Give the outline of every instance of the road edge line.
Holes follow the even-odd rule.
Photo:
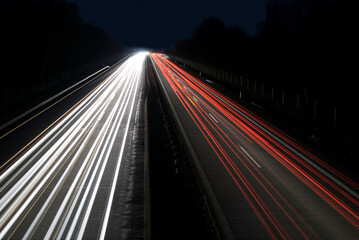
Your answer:
[[[205,191],[208,197],[215,214],[217,222],[219,223],[221,231],[222,231],[226,239],[235,239],[232,231],[231,230],[225,217],[222,209],[218,202],[218,201],[208,180],[201,165],[197,156],[181,123],[173,105],[169,97],[161,80],[161,78],[158,72],[157,67],[152,58],[152,56],[150,56],[151,61],[154,67],[156,74],[161,86],[161,89],[165,96],[168,105],[176,123],[187,147],[190,155],[194,162],[202,183],[205,187]]]

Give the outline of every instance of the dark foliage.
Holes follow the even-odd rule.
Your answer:
[[[227,69],[231,69],[235,68],[240,64],[245,64],[244,58],[238,58],[236,54],[249,55],[249,51],[248,46],[250,43],[249,39],[243,29],[238,27],[232,28],[228,28],[221,20],[212,17],[204,20],[202,24],[198,28],[193,31],[192,38],[183,40],[176,43],[175,47],[171,51],[180,56],[197,60],[197,61]]]
[[[353,106],[358,105],[356,85],[358,79],[359,33],[359,5],[357,0],[300,0],[270,0],[267,6],[267,14],[266,21],[258,24],[258,35],[252,38],[247,36],[241,28],[226,27],[222,21],[215,18],[205,19],[199,27],[195,29],[191,38],[180,41],[169,52],[178,56],[196,61],[228,71],[257,79],[262,82],[307,93],[323,105],[338,106],[342,118],[337,120],[356,122],[352,116]]]
[[[95,27],[83,22],[78,15],[78,6],[73,3],[68,3],[63,0],[5,0],[0,2],[0,19],[1,41],[0,48],[2,64],[1,71],[6,76],[1,77],[2,89],[2,96],[9,106],[13,102],[11,95],[17,94],[22,94],[20,88],[23,92],[31,91],[35,94],[39,88],[46,90],[48,86],[54,86],[54,84],[49,83],[54,75],[58,76],[66,72],[70,74],[85,64],[117,54],[121,49],[113,39],[106,35],[102,29]],[[61,83],[62,80],[56,79]]]

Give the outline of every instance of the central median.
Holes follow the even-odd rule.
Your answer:
[[[220,238],[220,234],[214,219],[196,169],[188,151],[183,141],[173,117],[160,89],[155,71],[151,62],[149,60],[148,67],[148,85],[147,112],[148,140],[148,168],[149,182],[148,186],[149,206],[150,214],[147,214],[148,227],[147,236],[153,239],[192,239],[216,239]]]

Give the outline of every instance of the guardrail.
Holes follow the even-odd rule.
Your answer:
[[[130,54],[118,60],[121,57],[119,56],[113,59],[107,59],[106,63],[107,62],[113,66],[104,66],[104,65],[102,60],[94,65],[90,68],[94,73],[90,74],[79,81],[74,81],[75,77],[72,81],[72,85],[65,87],[61,88],[61,87],[56,88],[51,91],[53,95],[48,96],[47,93],[46,98],[42,97],[38,97],[38,94],[44,92],[48,91],[46,87],[38,89],[35,92],[30,88],[28,92],[24,95],[20,94],[25,92],[23,91],[19,91],[19,94],[15,94],[17,99],[10,105],[5,105],[9,102],[6,101],[2,102],[0,108],[3,113],[1,120],[3,123],[0,127],[0,131],[12,124],[23,118],[36,110],[48,104],[59,97],[64,95],[74,89],[81,84],[86,82],[93,77],[97,75],[102,73],[102,72],[119,64],[132,55]],[[10,108],[19,108],[13,114],[13,116],[8,116],[7,115],[8,119],[4,118]],[[1,91],[7,93],[14,90],[6,89]],[[6,99],[6,95],[1,97]],[[63,81],[67,80],[66,76]],[[22,90],[25,86],[21,86]],[[116,61],[113,60],[116,59]]]
[[[219,226],[222,236],[226,239],[234,239],[234,236],[224,215],[221,207],[219,204],[217,199],[207,178],[205,173],[195,152],[184,128],[171,101],[169,96],[165,89],[163,82],[159,81],[160,90],[164,98],[166,104],[177,128],[180,136],[184,144],[187,149],[189,156],[193,161],[200,179],[202,185],[205,192],[206,197],[209,201],[210,207],[214,214],[215,221]],[[158,71],[159,71],[151,56],[151,60],[156,74],[158,79],[161,79],[160,75]]]
[[[202,78],[209,78],[212,82],[220,83],[236,91],[239,99],[244,99],[251,103],[257,107],[262,108],[263,106],[277,110],[291,116],[302,119],[305,119],[309,122],[317,122],[329,128],[337,128],[338,110],[338,105],[332,103],[330,104],[311,95],[306,89],[290,88],[272,84],[241,74],[235,73],[194,61],[171,55],[171,59],[175,62],[193,71]]]

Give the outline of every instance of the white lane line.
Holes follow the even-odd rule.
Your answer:
[[[73,138],[68,135],[70,134],[74,135],[73,131],[74,132],[76,128],[82,128],[83,125],[79,126],[85,122],[85,120],[81,121],[81,119],[85,119],[86,117],[88,118],[84,113],[82,117],[81,115],[80,121],[76,121],[78,122],[72,124],[69,131],[68,131],[54,144],[53,145],[50,150],[45,153],[41,158],[47,161],[52,153],[53,153],[61,147],[61,144],[65,145],[63,141],[69,141],[68,139]],[[21,179],[25,179],[26,180],[18,181],[15,186],[15,187],[11,188],[16,191],[17,191],[21,188],[18,184],[25,182],[29,179],[33,177],[31,175],[29,178],[28,174],[32,171],[28,171]],[[41,168],[42,161],[38,161],[35,165],[35,167],[32,167],[33,171]],[[10,191],[6,194],[12,195],[16,195],[14,191]],[[1,201],[1,207],[3,207],[3,198]],[[45,156],[45,155],[49,155],[50,156]]]
[[[74,191],[77,190],[76,188],[83,174],[86,169],[87,163],[87,158],[84,163],[78,171],[78,172],[69,189],[60,207],[59,208],[57,213],[53,220],[51,225],[46,234],[45,239],[49,239],[52,237],[51,236],[58,225],[58,223],[61,217],[64,212],[64,210],[69,202]],[[76,153],[76,157],[77,159],[77,154],[81,154],[82,150],[82,149]],[[85,147],[87,145],[83,144],[82,145],[81,147]]]
[[[193,99],[197,102],[198,102],[197,98],[194,96],[193,95]]]
[[[82,134],[75,134],[79,129],[84,127],[84,124],[90,117],[97,118],[91,114],[95,113],[95,116],[101,112],[99,110],[96,114],[95,110],[102,105],[101,109],[108,104],[105,103],[95,103],[93,107],[89,109],[87,113],[82,115],[76,123],[72,123],[72,125],[68,131],[53,145],[51,149],[46,152],[46,153],[37,163],[43,162],[44,160],[49,162],[43,166],[36,166],[32,168],[37,170],[38,168],[47,169],[47,166],[53,162],[51,159],[55,159],[59,155],[54,155],[57,152],[61,152],[65,148],[67,148],[66,153],[63,153],[61,159],[58,159],[55,167],[54,165],[51,171],[42,181],[40,185],[42,186],[50,176],[51,174],[57,167],[56,166],[61,163],[63,159],[71,149],[73,145],[78,140],[73,140],[74,138],[79,139]],[[19,181],[24,183],[28,180],[34,179],[38,179],[40,178],[35,176],[37,175],[41,177],[41,172],[38,173],[34,173],[35,177],[29,176],[22,181]],[[22,204],[21,209],[23,209],[29,202],[27,201],[33,198],[33,194],[29,196],[26,202]],[[75,111],[69,115],[68,118],[73,117],[73,118],[78,115],[78,113],[72,116]],[[12,188],[16,190],[23,188],[19,186],[16,186]],[[101,99],[106,100],[106,97],[101,96],[98,102],[102,101]],[[13,193],[17,198],[21,199],[21,195],[17,197],[17,194],[14,194],[14,191],[8,191]],[[31,193],[38,192],[39,186]],[[40,184],[27,184],[27,186],[34,186]],[[27,194],[27,188],[22,192]],[[71,142],[73,142],[71,146],[66,146]],[[71,132],[72,136],[68,136]],[[62,126],[61,125],[63,121],[58,125]],[[53,155],[50,159],[50,155]],[[14,216],[13,219],[17,219]],[[21,213],[20,209],[18,212]],[[96,92],[94,94],[98,94]],[[14,202],[18,202],[18,200]],[[66,140],[66,142],[63,141]]]
[[[76,130],[79,131],[80,129],[87,128],[87,125],[85,128],[84,123],[83,125],[85,119],[87,120],[89,115],[93,114],[95,111],[99,106],[103,107],[103,101],[102,103],[101,101],[104,99],[107,99],[107,101],[112,99],[114,95],[112,95],[109,97],[107,97],[108,92],[111,92],[107,90],[106,89],[106,93],[101,96],[99,101],[96,102],[93,107],[90,108],[90,114],[87,113],[82,116],[76,123],[72,125],[72,127],[74,130],[76,126]],[[56,145],[55,147],[54,145],[52,148],[56,151],[48,151],[48,153],[51,152],[51,158],[53,159],[58,157],[58,153],[57,155],[54,155],[54,152],[62,152],[64,149],[64,147],[60,148],[62,149],[57,149]],[[76,140],[74,141],[73,140],[74,137],[76,137],[75,131],[68,131],[67,133],[71,132],[74,135],[71,135],[70,140],[69,140],[64,144],[67,145],[72,141],[75,142],[77,142]],[[26,208],[25,207],[32,198],[33,197],[35,193],[33,192],[33,193],[21,207],[22,210]],[[122,72],[126,72],[124,71],[127,70],[127,72],[126,74],[122,73],[119,76],[128,74],[128,72],[133,72],[134,70],[127,68]],[[43,181],[43,182],[47,182],[46,181],[53,171],[51,171],[50,174],[47,175]],[[102,233],[103,237],[106,231],[106,227],[103,227],[102,229]],[[125,81],[128,82],[132,82],[132,77]],[[35,189],[35,192],[39,192],[37,191],[42,185],[41,183],[40,186]],[[62,139],[67,138],[64,136],[63,135],[59,142],[62,142]],[[72,148],[72,144],[66,151],[66,153]],[[106,207],[108,207],[108,211],[107,211],[108,213],[111,207],[111,204]],[[45,166],[42,166],[43,169],[47,169],[47,165],[43,165]],[[98,110],[96,114],[100,114],[99,113],[103,114],[103,112],[99,111]],[[48,159],[48,157],[43,156],[42,159]],[[55,165],[57,166],[61,161],[62,163],[62,159]],[[107,223],[108,219],[105,219],[106,223],[105,225],[107,226]],[[82,133],[77,136],[78,139],[82,134]],[[31,227],[29,233],[31,234],[32,231]],[[113,85],[117,85],[119,89],[118,83],[116,84],[111,84]],[[63,156],[62,157],[66,156],[67,154],[63,154]],[[136,82],[138,86],[138,79]],[[119,111],[120,112],[121,112],[122,106]],[[133,101],[134,101],[135,97],[134,95]],[[112,203],[112,198],[110,200]],[[101,102],[101,103],[102,104],[98,103],[99,102]],[[133,103],[132,102],[132,105],[133,107]],[[53,168],[56,169],[56,168],[57,167]],[[133,91],[128,91],[131,92]],[[132,112],[132,107],[131,110]],[[128,131],[128,126],[127,129]],[[11,226],[6,226],[9,227]],[[86,115],[86,119],[85,117]]]
[[[36,184],[36,189],[31,191],[31,195],[29,195],[26,199],[26,201],[21,204],[20,207],[11,218],[10,220],[2,230],[2,233],[5,234],[11,227],[23,212],[28,205],[29,205],[32,200],[41,189],[48,179],[57,168],[57,167],[67,155],[67,153],[71,150],[73,145],[76,143],[77,139],[81,137],[81,134],[77,136],[77,138],[72,143],[72,144],[66,151],[62,156],[51,169],[49,173],[44,177],[40,183],[41,184]],[[13,207],[12,209],[11,205],[7,211],[12,211]],[[20,202],[21,198],[14,203],[16,205],[19,201]],[[37,176],[39,177],[36,177],[35,181],[40,178],[42,176]],[[4,214],[4,216],[9,216],[9,214]],[[47,167],[44,168],[47,169]]]
[[[330,179],[334,182],[339,186],[348,192],[356,198],[359,199],[359,194],[353,190],[348,186],[345,184],[340,180],[328,172],[328,171],[321,167],[313,161],[308,157],[295,148],[290,146],[290,145],[270,131],[245,114],[239,110],[234,106],[221,97],[219,96],[209,89],[207,87],[191,77],[192,81],[193,80],[217,97],[242,116],[244,117],[263,131],[282,145],[291,151],[299,157],[309,164],[314,168]],[[189,75],[186,76],[190,77]]]
[[[261,167],[257,162],[258,161],[255,161],[251,155],[241,146],[239,146],[240,148],[247,156],[258,168],[262,168]]]
[[[183,85],[183,87],[186,91],[188,89]]]
[[[109,132],[113,135],[108,137],[98,159],[105,159],[105,161],[102,165],[102,168],[98,171],[99,175],[95,183],[91,197],[86,209],[84,217],[83,217],[79,232],[78,231],[77,239],[82,239],[84,233],[88,222],[97,193],[104,173],[105,167],[107,165],[107,161],[111,152],[114,142],[120,128],[119,127],[126,112],[125,110],[127,107],[130,100],[130,93],[132,89],[128,89],[128,91],[124,91],[120,94],[127,93],[123,100],[117,102],[115,106],[114,105],[114,110],[119,109],[116,114],[114,122]],[[71,239],[74,229],[75,225],[72,225],[65,239]],[[128,84],[131,81],[127,80]],[[121,105],[119,108],[119,103]],[[76,223],[77,221],[77,217],[76,218]],[[113,113],[115,114],[115,110]],[[75,215],[79,216],[78,214]],[[130,85],[133,86],[133,84]]]
[[[89,215],[92,209],[92,202],[95,198],[106,166],[109,159],[109,155],[112,149],[113,144],[123,116],[125,113],[124,111],[126,103],[125,103],[131,91],[126,90],[130,85],[130,81],[126,80],[126,84],[124,84],[123,89],[114,106],[113,109],[102,128],[100,133],[93,145],[92,150],[88,154],[84,162],[90,161],[89,160],[92,155],[92,159],[97,159],[97,164],[88,184],[82,200],[77,208],[76,214],[72,222],[69,230],[67,234],[66,239],[72,239],[73,232],[78,222],[80,214],[83,209],[85,201],[88,197],[89,191],[92,184],[95,176],[97,176],[96,183],[92,193],[90,203],[86,209],[86,214]],[[61,239],[69,218],[67,218],[63,224],[62,228],[57,236],[57,239]],[[108,136],[103,138],[102,138],[98,148],[96,142],[97,144],[99,137],[104,134]],[[72,203],[71,211],[69,215],[72,215],[73,207],[75,207],[77,200]],[[76,192],[76,199],[78,199],[82,192]],[[112,91],[116,92],[120,89],[118,87]],[[101,153],[99,157],[97,157],[100,149],[102,149]],[[87,172],[84,182],[89,177]],[[99,171],[99,165],[100,161],[102,166]],[[94,154],[93,152],[96,146],[96,151]],[[105,145],[103,143],[106,138]],[[98,177],[95,173],[99,173]],[[121,106],[119,107],[120,102]],[[113,122],[113,124],[109,123]],[[104,154],[106,155],[104,158]]]
[[[41,189],[41,188],[49,178],[53,172],[57,169],[57,167],[67,155],[67,154],[71,149],[72,147],[81,136],[83,134],[78,134],[76,139],[74,142],[72,139],[75,137],[68,137],[70,138],[65,140],[68,141],[61,146],[57,146],[57,142],[53,147],[55,147],[55,151],[51,152],[52,156],[50,157],[46,154],[43,157],[45,161],[47,158],[51,158],[46,163],[39,171],[33,178],[32,176],[31,182],[25,186],[25,188],[18,197],[16,193],[12,195],[17,197],[15,200],[11,201],[12,197],[7,198],[7,203],[10,203],[10,206],[5,210],[5,214],[2,210],[3,215],[1,218],[1,226],[5,221],[5,219],[9,217],[16,208],[17,210],[14,216],[12,216],[11,221],[7,224],[6,229],[10,228],[11,226],[24,209]],[[66,152],[62,154],[61,158],[57,159],[58,155],[66,148],[67,148]],[[52,165],[55,160],[57,160],[55,165],[50,168],[50,172],[47,172],[48,167]],[[25,197],[27,197],[26,201],[22,203],[20,209],[17,209],[20,204]],[[79,130],[77,130],[72,131],[67,131],[73,134]],[[72,144],[69,148],[67,145],[72,140]],[[64,134],[63,138],[67,138],[66,134]],[[81,126],[77,126],[77,129],[83,127]],[[37,186],[34,191],[33,186]],[[28,195],[31,191],[31,195],[29,197]],[[42,182],[39,184],[40,180]],[[4,232],[6,232],[4,227]],[[80,122],[83,123],[83,121]]]
[[[114,193],[116,188],[119,171],[125,144],[126,143],[127,135],[129,130],[130,122],[132,114],[137,93],[140,75],[142,73],[143,69],[143,64],[140,64],[136,72],[137,76],[137,80],[134,94],[133,96],[133,100],[130,108],[130,112],[128,117],[128,121],[126,127],[120,152],[119,157],[116,168],[115,175],[112,186],[111,187],[111,191],[108,204],[107,205],[106,213],[104,218],[104,222],[102,226],[102,230],[100,236],[101,240],[105,238],[108,222],[114,196]],[[148,55],[147,53],[144,57]],[[143,62],[145,58],[142,59]]]
[[[95,176],[98,171],[100,162],[102,165],[101,172],[103,172],[104,168],[107,164],[108,157],[103,158],[101,153],[101,156],[97,159],[98,154],[101,148],[102,152],[106,149],[111,152],[112,146],[108,148],[107,145],[108,141],[107,140],[105,146],[102,145],[105,139],[105,135],[108,131],[110,123],[114,117],[114,114],[117,109],[121,109],[117,111],[122,112],[122,107],[118,108],[117,102],[116,104],[103,126],[99,134],[93,144],[91,149],[88,153],[84,162],[91,161],[91,165],[88,169],[79,189],[86,189],[83,195],[79,206],[77,206],[77,211],[75,216],[72,221],[72,223],[67,235],[66,239],[71,239],[72,234],[77,223],[79,218],[79,216],[83,209],[86,200],[92,185]],[[60,231],[57,236],[57,239],[63,239],[62,235],[69,221],[73,211],[83,191],[77,191],[75,200],[73,202],[64,222],[63,223]],[[84,188],[84,184],[86,183],[92,168],[94,169],[86,188]],[[122,102],[122,94],[127,91],[123,90],[119,98],[118,97],[118,102]],[[96,166],[93,168],[94,161],[96,162]],[[102,177],[98,177],[97,180],[101,180]],[[115,126],[114,123],[111,132]],[[124,89],[127,87],[125,83]],[[118,92],[118,89],[113,90]],[[106,138],[109,139],[110,137]],[[105,160],[102,162],[103,159]]]
[[[40,159],[15,185],[12,189],[8,191],[4,197],[0,202],[0,208],[2,212],[5,207],[9,203],[15,204],[15,201],[10,200],[15,197],[19,199],[16,202],[20,201],[21,199],[21,196],[28,193],[27,189],[31,189],[32,187],[37,185],[36,182],[37,179],[41,179],[41,173],[46,172],[47,166],[51,166],[56,159],[56,158],[65,148],[69,149],[68,145],[72,140],[77,135],[78,129],[83,127],[85,122],[94,114],[99,114],[94,111],[101,104],[95,104],[92,110],[91,108],[88,113],[82,115],[78,121],[74,123],[70,128]],[[21,191],[23,191],[21,195],[16,194]],[[65,154],[62,154],[63,157]],[[2,215],[1,220],[3,216]]]
[[[85,164],[82,165],[81,168],[72,184],[67,194],[50,227],[45,237],[46,238],[50,238],[56,226],[57,225],[64,208],[68,203],[71,195],[72,195],[74,191],[78,181],[81,176],[82,172],[84,172],[84,168],[92,155],[92,154],[94,150],[94,146],[97,144],[94,144],[87,156],[84,162]],[[107,119],[104,126],[107,126],[109,122],[113,119],[114,114],[117,109],[120,113],[122,111],[122,107],[118,108],[118,104],[122,101],[122,97],[121,97],[125,91],[122,91],[120,96],[117,101],[116,105],[113,108],[113,110],[110,115]],[[119,84],[115,82],[114,86],[110,88],[109,89],[109,93],[113,91],[114,92],[118,91],[118,87],[114,89],[115,88],[112,88]],[[105,132],[109,129],[104,127],[101,130],[101,131],[96,140],[101,136],[103,132]],[[57,237],[61,239],[64,229],[61,228],[59,233]],[[106,157],[104,162],[102,166],[103,172],[105,165],[106,167],[107,163],[108,157]],[[73,221],[73,223],[69,232],[70,233],[72,234],[71,228],[77,223],[77,221]],[[96,153],[94,154],[94,158],[96,158],[99,149],[96,149]],[[108,139],[105,146],[102,151],[107,148]],[[107,99],[109,100],[113,99],[112,94],[111,97]],[[82,197],[86,198],[86,194]],[[126,88],[126,84],[125,83],[124,89]],[[76,201],[72,204],[76,204],[77,200]],[[121,79],[118,76],[117,79]],[[67,224],[63,223],[61,224],[65,225]],[[82,208],[77,209],[81,210]],[[113,130],[114,126],[112,126]],[[67,223],[66,218],[65,221]],[[72,212],[71,208],[70,211]],[[102,157],[99,158],[102,159]],[[87,179],[87,177],[84,178]],[[98,178],[101,179],[101,177]]]
[[[210,112],[209,115],[217,124],[218,122],[215,118]]]
[[[130,109],[130,111],[126,128],[121,148],[120,153],[116,167],[115,175],[111,189],[109,200],[107,207],[101,232],[100,237],[101,240],[106,238],[105,237],[111,209],[115,190],[117,183],[118,176],[121,162],[127,137],[129,127],[132,114],[138,86],[138,80],[137,83],[132,103]]]
[[[28,229],[23,238],[24,239],[29,239],[34,231],[39,221],[43,216],[47,209],[49,205],[53,200],[53,199],[58,191],[59,187],[63,184],[64,179],[66,178],[69,171],[71,171],[71,170],[77,159],[77,156],[74,156],[70,163],[67,167],[62,176],[58,181],[56,185],[51,193],[48,197],[46,201],[41,209],[38,213],[36,217],[33,221],[31,225]],[[100,119],[103,117],[100,115],[92,127],[85,140],[83,141],[86,142],[91,137],[92,133],[96,128],[95,127]],[[81,149],[85,146],[83,145],[79,148]]]
[[[108,86],[112,83],[114,78],[119,74],[120,69],[123,69],[122,65],[118,70],[109,76],[107,81],[99,88],[92,94],[76,107],[77,110],[72,111],[61,121],[47,134],[42,138],[17,161],[6,170],[0,177],[0,182],[2,182],[2,186],[0,192],[2,192],[16,177],[22,173],[25,168],[40,154],[42,150],[46,148],[52,140],[57,138],[56,137],[62,132],[58,129],[67,129],[67,125],[71,125],[70,121],[80,114],[82,110],[91,104],[98,95],[103,94],[104,90]],[[5,179],[13,173],[18,166],[22,166],[21,169],[15,172],[13,177],[5,183]],[[34,153],[30,160],[28,158]],[[124,65],[127,63],[125,61]]]
[[[104,215],[99,239],[104,239],[106,233],[107,227],[108,222],[113,200],[114,193],[116,186],[124,148],[127,138],[128,131],[131,119],[134,103],[136,98],[139,81],[139,73],[142,72],[143,62],[144,58],[139,63],[137,59],[134,64],[131,70],[132,70],[132,74],[128,77],[128,81],[131,81],[132,85],[130,91],[127,91],[134,95],[129,95],[125,104],[126,105],[124,109],[126,109],[130,103],[132,96],[132,101],[126,127],[123,138],[119,157],[117,163],[114,177],[111,185],[111,189],[107,204],[106,211]],[[78,232],[77,239],[82,239],[88,220],[90,215],[90,211],[86,211],[84,218],[83,216],[83,221]],[[92,195],[91,199],[88,205],[88,209],[91,210],[94,202],[94,197],[97,193],[98,185],[95,186],[95,191]],[[118,119],[118,124],[115,123],[114,125],[118,125],[121,123],[125,113],[125,110],[121,110],[122,114],[119,120]],[[116,137],[119,127],[116,127],[115,134],[112,136]],[[101,179],[103,172],[101,172],[99,179]],[[135,86],[133,79],[136,83]],[[142,55],[136,55],[140,57]],[[108,159],[108,156],[104,157]],[[71,234],[67,236],[71,237]],[[135,89],[133,93],[133,88]]]

